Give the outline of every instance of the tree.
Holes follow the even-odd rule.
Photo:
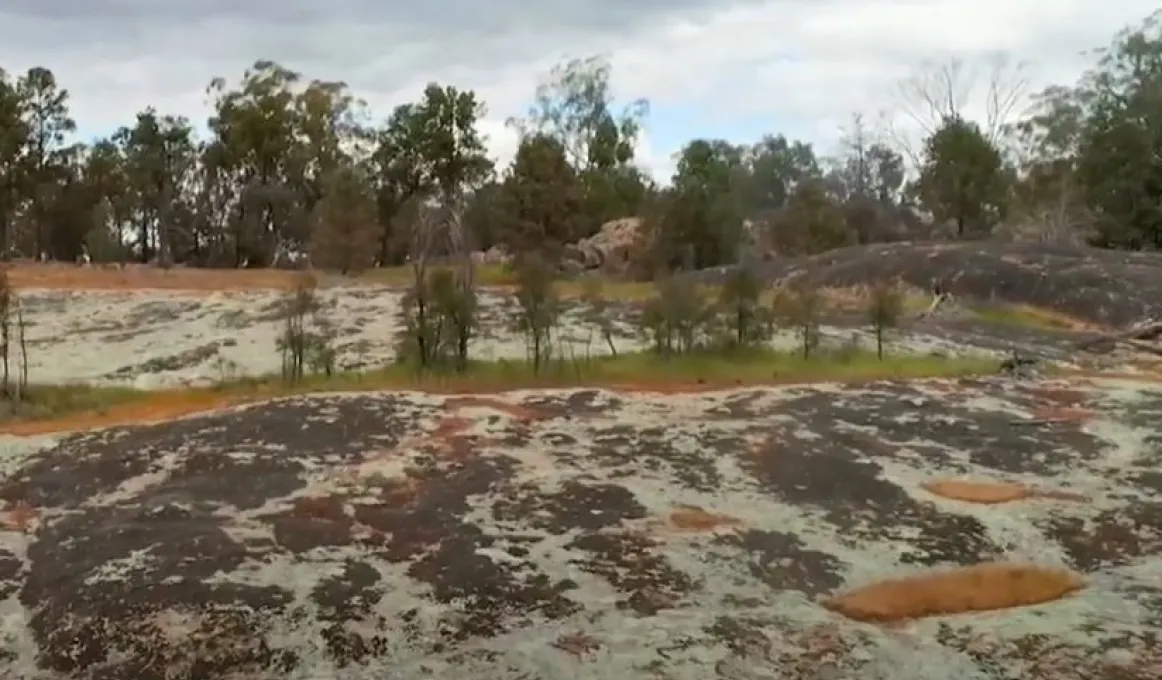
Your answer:
[[[64,179],[66,159],[70,152],[65,145],[66,137],[76,129],[76,124],[70,116],[68,108],[69,91],[59,87],[52,71],[39,67],[33,67],[17,82],[17,96],[20,100],[24,123],[20,128],[26,132],[23,154],[24,164],[22,174],[22,196],[29,203],[32,235],[31,248],[39,256],[46,254],[48,236],[47,201],[54,184]]]
[[[207,90],[215,109],[207,124],[213,136],[205,158],[227,189],[235,206],[228,217],[234,266],[269,264],[279,239],[288,238],[298,243],[305,243],[306,235],[301,228],[302,206],[294,192],[293,159],[300,141],[297,135],[299,124],[295,90],[302,76],[270,60],[259,60],[246,70],[238,86],[231,90],[223,78],[214,78]]]
[[[612,110],[613,97],[610,84],[611,66],[606,58],[593,56],[585,59],[574,59],[555,66],[537,89],[534,104],[523,119],[509,119],[509,124],[519,130],[522,137],[540,134],[556,140],[564,150],[568,163],[574,168],[587,190],[586,213],[590,219],[590,232],[606,220],[638,213],[650,193],[650,183],[644,172],[633,166],[635,151],[649,106],[645,99],[634,100],[617,113]]]
[[[856,233],[848,228],[843,206],[827,192],[825,183],[821,179],[800,184],[789,198],[788,204],[775,216],[769,228],[772,233],[771,239],[782,253],[800,255],[821,253],[832,249],[854,244],[857,239]]]
[[[955,223],[957,237],[987,235],[1002,217],[1008,190],[1006,169],[1000,151],[985,136],[976,124],[954,116],[946,120],[925,143],[923,162],[916,189],[921,205],[941,221],[950,220]]]
[[[898,151],[916,168],[923,165],[923,147],[916,147],[907,127],[918,132],[921,140],[928,140],[950,120],[972,120],[968,108],[975,108],[983,112],[983,119],[977,122],[981,135],[991,146],[1001,147],[1018,113],[1017,109],[1028,89],[1028,81],[1025,75],[1026,65],[1003,54],[971,62],[957,58],[941,61],[925,61],[897,84],[895,98],[896,109],[904,121],[888,119],[885,126]],[[987,82],[982,96],[979,84],[985,72]]]
[[[556,263],[564,245],[584,235],[585,191],[580,179],[567,159],[565,149],[557,139],[543,134],[534,134],[523,138],[498,196],[500,216],[504,226],[496,238],[513,254],[536,252],[549,262]]]
[[[6,71],[0,68],[0,258],[7,260],[11,255],[12,231],[17,209],[21,201],[21,189],[24,175],[21,160],[27,134],[26,123],[23,116],[23,104],[20,92]]]
[[[738,259],[743,241],[743,206],[737,179],[743,166],[743,150],[723,140],[700,139],[690,142],[680,152],[671,192],[666,196],[656,228],[656,245],[661,261],[670,268],[681,267],[698,269],[732,263]]]
[[[344,275],[366,269],[374,263],[377,230],[374,198],[369,185],[357,168],[351,165],[343,165],[332,169],[323,180],[321,195],[312,212],[311,261],[314,266],[335,269]]]
[[[1095,212],[1097,232],[1093,239],[1096,244],[1108,247],[1162,247],[1162,85],[1162,10],[1151,15],[1137,28],[1120,32],[1109,47],[1101,51],[1096,66],[1084,75],[1075,95],[1083,106],[1084,116],[1077,157],[1077,170],[1087,202]]]
[[[159,115],[153,108],[138,113],[135,127],[123,127],[113,137],[120,147],[127,188],[132,199],[132,214],[127,216],[136,227],[138,236],[138,254],[142,262],[148,262],[156,254],[163,264],[172,262],[175,225],[173,209],[196,161],[192,129],[189,121],[181,117]]]
[[[822,172],[813,148],[810,144],[788,140],[784,135],[764,135],[760,141],[747,149],[744,154],[745,172],[739,176],[745,187],[744,200],[748,212],[757,212],[777,210],[784,207],[792,194],[801,183],[822,178]]]

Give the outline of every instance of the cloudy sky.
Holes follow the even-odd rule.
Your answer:
[[[206,115],[204,88],[214,75],[235,79],[257,58],[270,58],[309,77],[344,80],[383,117],[394,105],[412,99],[431,80],[477,89],[490,106],[486,127],[494,153],[503,160],[511,156],[515,140],[502,121],[527,109],[537,84],[549,67],[567,57],[606,54],[612,59],[614,94],[624,99],[646,97],[653,106],[639,155],[660,179],[672,170],[672,154],[687,140],[700,135],[747,142],[766,132],[779,132],[833,149],[842,127],[856,111],[873,118],[896,104],[894,85],[918,63],[955,57],[979,64],[1001,53],[1030,62],[1024,72],[1033,88],[1049,82],[1072,82],[1088,62],[1078,52],[1103,45],[1124,25],[1136,24],[1157,6],[1156,0],[725,0],[544,0],[540,2],[440,0],[413,2],[358,0],[203,0],[187,3],[141,0],[0,0],[0,67],[16,73],[36,64],[51,68],[69,90],[82,137],[107,134],[147,105],[203,121]],[[983,107],[983,86],[966,103],[970,113]]]

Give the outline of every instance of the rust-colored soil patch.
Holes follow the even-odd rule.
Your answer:
[[[25,501],[14,501],[7,509],[0,513],[0,526],[9,531],[13,531],[23,533],[27,532],[30,526],[35,523],[38,518],[39,514],[36,509],[30,506]]]
[[[1020,484],[1004,482],[957,480],[936,480],[922,485],[925,490],[935,495],[958,501],[982,504],[997,504],[1037,498],[1072,501],[1086,501],[1085,496],[1068,492],[1033,489]]]
[[[1085,392],[1079,390],[1073,389],[1042,387],[1028,387],[1025,391],[1030,395],[1044,401],[1049,402],[1056,406],[1074,408],[1081,406],[1087,401],[1089,395]]]
[[[205,292],[283,289],[289,287],[302,272],[268,269],[201,269],[177,267],[167,270],[146,265],[106,266],[81,266],[62,264],[18,263],[8,267],[9,280],[15,288],[34,288],[60,290],[149,290],[154,289]]]
[[[221,393],[199,392],[159,392],[147,400],[126,402],[98,410],[80,412],[61,417],[0,423],[0,434],[27,436],[69,431],[78,431],[109,427],[160,422],[243,404],[258,398],[244,399]]]
[[[823,606],[854,620],[869,622],[888,622],[937,615],[993,610],[1044,603],[1058,599],[1084,587],[1086,581],[1079,575],[1066,569],[1001,563],[990,563],[878,582],[831,598],[823,602]]]
[[[672,526],[682,531],[697,532],[704,532],[727,526],[736,526],[742,523],[738,518],[711,512],[697,506],[681,506],[669,514],[669,519]]]
[[[931,493],[949,499],[967,502],[986,504],[996,504],[1031,498],[1035,493],[1023,485],[1005,482],[980,482],[953,480],[939,480],[923,484],[922,488]]]

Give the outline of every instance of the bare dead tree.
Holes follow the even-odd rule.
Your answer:
[[[1015,61],[1007,55],[999,54],[980,61],[968,62],[958,58],[925,62],[910,76],[897,83],[893,99],[893,110],[887,113],[884,127],[891,141],[915,168],[920,164],[921,154],[918,142],[905,127],[913,128],[923,140],[934,133],[946,119],[954,117],[974,118],[967,109],[979,107],[984,120],[976,120],[985,136],[991,143],[1002,146],[1028,90],[1027,65],[1024,61]],[[982,80],[987,81],[982,94],[980,84]]]

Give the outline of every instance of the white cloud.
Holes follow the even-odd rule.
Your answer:
[[[950,0],[766,0],[658,2],[613,0],[539,5],[534,15],[526,3],[479,4],[453,0],[433,0],[408,9],[358,0],[334,0],[328,3],[282,2],[265,12],[255,3],[206,2],[181,8],[123,0],[75,4],[53,1],[13,0],[0,8],[0,66],[16,73],[36,64],[50,67],[72,94],[73,113],[86,133],[110,132],[147,105],[203,120],[207,114],[204,89],[213,76],[237,77],[256,57],[271,58],[310,77],[344,79],[384,117],[394,105],[416,96],[431,79],[476,89],[490,107],[485,127],[496,155],[507,160],[517,140],[502,121],[525,111],[540,77],[561,58],[604,52],[612,57],[614,93],[625,99],[646,97],[660,115],[670,109],[697,112],[705,128],[648,130],[640,153],[654,173],[665,178],[673,167],[670,157],[683,140],[697,136],[720,136],[743,141],[757,119],[765,130],[832,146],[852,112],[874,113],[892,104],[893,84],[923,60],[956,57],[972,62],[1001,52],[1032,63],[1026,73],[1034,89],[1051,82],[1072,82],[1088,62],[1079,52],[1106,44],[1123,25],[1136,24],[1157,6],[1146,0],[1125,0],[1111,4],[1065,0],[982,0],[972,3]],[[979,116],[984,102],[978,95],[967,110]]]

